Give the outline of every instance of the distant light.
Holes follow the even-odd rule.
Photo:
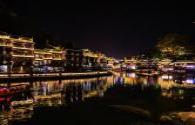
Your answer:
[[[184,82],[191,84],[194,84],[195,82],[195,80],[193,79],[188,79]]]
[[[128,73],[128,75],[127,73],[128,77],[135,78],[136,76],[136,74],[134,73]]]
[[[163,66],[162,71],[166,72],[169,71],[173,71],[174,69],[170,67],[168,68],[164,67]]]
[[[131,66],[127,66],[127,68],[135,70],[133,69],[136,69],[136,66],[134,65],[129,65]]]
[[[136,69],[136,67],[137,66],[133,65],[129,67],[131,67],[131,69]]]
[[[184,67],[188,68],[186,69],[195,69],[195,65],[188,65]]]
[[[169,80],[173,79],[173,76],[169,75],[162,75],[161,78],[165,80]]]

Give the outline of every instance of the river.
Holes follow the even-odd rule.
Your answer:
[[[147,125],[153,125],[160,124],[158,125],[185,124],[195,124],[195,111],[194,107],[195,103],[195,86],[187,78],[187,83],[180,84],[175,82],[178,81],[170,75],[152,76],[140,76],[134,73],[116,73],[115,75],[111,76],[86,79],[64,80],[43,81],[16,83],[1,83],[0,86],[0,125],[41,125],[46,124],[61,125],[65,124],[74,125],[78,124],[93,125],[102,125],[106,124],[119,125]]]

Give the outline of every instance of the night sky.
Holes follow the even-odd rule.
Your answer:
[[[192,42],[194,42],[195,30],[195,24],[191,23],[195,20],[195,8],[192,3],[182,3],[174,2],[176,3],[154,1],[121,3],[95,3],[79,2],[73,1],[72,3],[62,2],[55,0],[42,0],[38,1],[32,0],[0,0],[0,15],[2,20],[0,22],[0,30],[3,31],[14,34],[26,34],[39,37],[42,34],[49,34],[48,39],[52,39],[56,41],[65,42],[71,42],[80,48],[87,48],[104,52],[108,55],[120,58],[126,56],[131,56],[137,54],[141,51],[151,48],[155,45],[159,38],[168,33],[176,33],[190,35],[192,36]],[[43,41],[36,41],[37,45],[41,45]]]

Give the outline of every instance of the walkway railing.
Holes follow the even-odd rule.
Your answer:
[[[14,73],[10,75],[12,76],[10,76],[7,74],[0,74],[0,78],[4,78],[11,77],[11,78],[18,77],[33,77],[31,76],[36,77],[40,77],[55,76],[78,76],[93,75],[99,75],[106,74],[109,72],[107,71],[101,71],[97,72],[99,71],[95,71],[93,72],[84,72],[80,73],[74,72],[76,73],[72,72],[74,73],[42,73],[28,74],[23,73],[22,75],[21,73],[19,74]]]

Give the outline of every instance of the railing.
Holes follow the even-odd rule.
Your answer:
[[[21,49],[30,50],[34,50],[34,48],[21,47],[13,47],[13,49]]]
[[[62,60],[62,58],[53,58],[53,60]]]
[[[0,42],[0,46],[5,46],[3,47],[7,46],[5,47],[11,47],[12,45],[11,44],[1,43]]]
[[[54,58],[50,57],[44,57],[44,59],[48,60],[52,60]]]
[[[34,58],[34,55],[25,55],[21,54],[21,55],[14,54],[11,56],[16,57],[29,57]]]
[[[16,77],[24,77],[22,78],[27,77],[32,77],[30,76],[36,77],[36,76],[38,77],[42,76],[40,77],[55,76],[80,76],[95,75],[101,75],[109,73],[110,72],[104,71],[97,72],[97,71],[95,72],[90,72],[76,73],[32,73],[34,74],[20,73],[21,74],[12,73],[10,77],[12,78],[13,76],[13,78]],[[0,78],[5,78],[10,76],[7,74],[0,74]]]

